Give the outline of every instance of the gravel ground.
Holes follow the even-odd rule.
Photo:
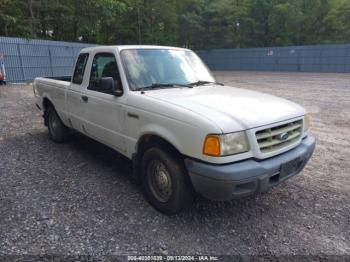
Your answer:
[[[269,93],[290,99],[306,107],[313,115],[313,133],[317,138],[317,148],[305,170],[298,176],[264,194],[244,199],[226,202],[214,202],[200,198],[195,203],[193,208],[175,216],[167,217],[157,212],[144,200],[140,188],[130,181],[131,166],[129,161],[110,149],[81,135],[66,144],[58,145],[50,141],[39,112],[34,105],[31,86],[0,86],[0,255],[17,254],[87,254],[95,256],[106,255],[145,254],[216,254],[253,255],[260,254],[276,256],[285,255],[350,255],[350,161],[350,76],[345,74],[222,72],[216,72],[217,79],[230,85]]]

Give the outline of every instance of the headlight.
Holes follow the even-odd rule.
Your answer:
[[[304,117],[304,133],[308,131],[310,129],[312,120],[312,117],[310,113],[307,113]]]
[[[249,144],[245,132],[237,132],[228,134],[220,135],[208,135],[204,142],[203,150],[203,154],[211,156],[224,156],[236,154],[245,152],[249,151]]]

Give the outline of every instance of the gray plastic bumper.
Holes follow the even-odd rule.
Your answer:
[[[309,136],[302,140],[301,144],[295,148],[282,154],[273,157],[268,159],[259,161],[251,159],[225,165],[217,165],[201,162],[191,159],[185,159],[185,164],[190,175],[193,186],[198,193],[207,198],[215,200],[227,200],[246,196],[257,193],[266,191],[271,187],[276,185],[299,173],[304,167],[310,158],[315,148],[315,137]]]

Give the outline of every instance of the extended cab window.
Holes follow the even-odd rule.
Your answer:
[[[73,76],[72,81],[73,83],[78,84],[82,84],[83,80],[84,73],[86,65],[89,55],[90,54],[85,53],[81,53],[83,54],[80,54],[77,60],[76,65]]]
[[[114,54],[108,53],[99,53],[95,55],[93,60],[90,77],[90,83],[88,89],[92,90],[106,93],[110,93],[111,90],[106,89],[104,85],[102,84],[102,80],[109,77],[113,78],[114,82],[114,88],[121,88],[121,82],[118,68],[116,60]]]

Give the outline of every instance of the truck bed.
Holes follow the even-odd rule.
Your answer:
[[[53,77],[42,77],[44,78],[56,80],[62,81],[71,82],[71,76],[55,76]]]
[[[35,78],[33,85],[34,87],[34,92],[37,96],[39,100],[41,100],[44,93],[49,93],[59,95],[59,97],[64,97],[64,93],[61,94],[61,92],[66,92],[63,90],[69,87],[71,83],[70,81],[71,77],[69,76],[59,76],[57,77],[39,77]],[[60,105],[64,103],[64,101],[59,101]],[[54,101],[52,102],[56,102],[58,101]]]

